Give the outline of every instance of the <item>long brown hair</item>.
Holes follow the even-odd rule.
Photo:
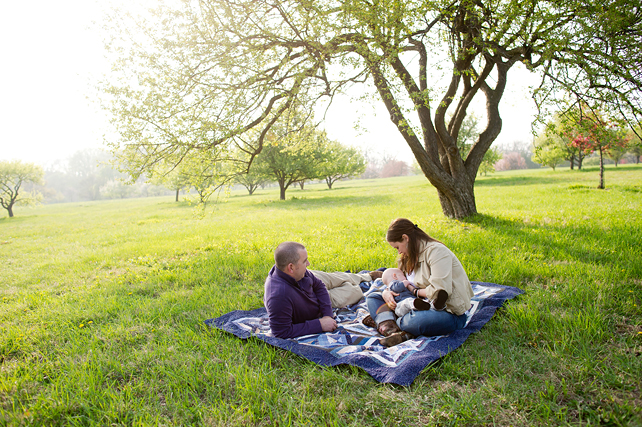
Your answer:
[[[404,234],[408,236],[408,254],[401,254],[398,260],[398,265],[400,269],[406,273],[413,272],[418,262],[419,252],[422,242],[435,242],[442,243],[431,237],[411,221],[405,218],[396,218],[390,225],[387,232],[386,239],[389,242],[402,242]]]

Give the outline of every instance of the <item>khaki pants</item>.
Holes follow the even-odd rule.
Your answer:
[[[313,274],[325,284],[329,294],[333,308],[342,308],[360,301],[363,297],[363,293],[359,285],[362,281],[372,281],[371,275],[367,273],[360,274],[340,272],[329,273],[315,270],[309,270]]]

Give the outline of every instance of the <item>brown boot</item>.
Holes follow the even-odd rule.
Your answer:
[[[362,323],[366,326],[376,329],[376,323],[369,314],[362,320]]]
[[[397,345],[408,340],[416,338],[411,334],[403,331],[401,332],[395,333],[384,338],[379,340],[379,341],[383,346],[388,347],[396,346]]]
[[[435,310],[442,310],[445,308],[446,302],[448,298],[448,293],[444,290],[439,290],[435,298],[432,302],[432,304]]]
[[[373,271],[371,271],[368,273],[373,281],[379,278],[381,278],[383,273],[381,271],[375,270]]]
[[[394,320],[387,320],[380,323],[377,328],[378,332],[385,337],[389,336],[393,334],[401,331],[397,324]]]

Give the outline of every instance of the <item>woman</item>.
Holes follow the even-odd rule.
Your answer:
[[[390,224],[386,238],[389,244],[399,252],[398,267],[407,274],[408,280],[415,285],[407,285],[408,289],[420,299],[418,305],[424,308],[425,304],[421,299],[430,300],[431,309],[414,310],[395,321],[394,310],[396,306],[394,296],[398,295],[387,289],[380,293],[369,294],[367,304],[371,319],[364,319],[365,324],[376,327],[379,332],[387,338],[381,339],[382,344],[389,347],[419,335],[428,336],[445,335],[464,327],[467,319],[465,312],[470,308],[473,291],[469,280],[459,260],[446,246],[428,235],[408,219],[398,218]]]

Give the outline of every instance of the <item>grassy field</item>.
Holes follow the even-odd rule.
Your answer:
[[[278,201],[278,189],[260,190],[252,196],[236,190],[223,202],[209,206],[201,218],[185,202],[174,203],[171,197],[50,205],[16,210],[16,218],[0,217],[0,425],[327,425],[331,426],[518,425],[642,425],[642,164],[606,168],[607,191],[596,190],[598,169],[506,171],[477,179],[476,190],[479,216],[466,221],[447,220],[441,213],[435,190],[421,177],[339,182],[332,191],[320,184],[287,191],[287,201]],[[360,270],[394,265],[396,253],[383,239],[390,220],[401,216],[410,218],[457,253],[471,279],[520,287],[527,292],[499,310],[492,321],[457,350],[425,369],[410,388],[378,384],[357,367],[324,368],[256,340],[242,341],[222,332],[207,330],[202,321],[235,310],[262,307],[263,281],[273,262],[272,251],[281,240],[296,240],[306,244],[313,268],[324,270]]]

